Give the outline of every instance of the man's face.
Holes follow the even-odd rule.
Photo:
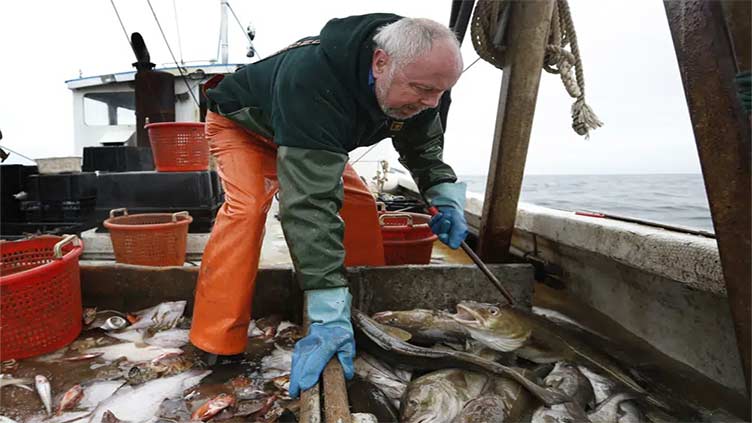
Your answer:
[[[395,119],[406,120],[429,108],[436,108],[443,93],[456,83],[462,71],[461,64],[455,56],[454,51],[447,41],[440,41],[435,43],[431,51],[408,64],[396,64],[382,49],[376,49],[373,56],[372,69],[375,81],[375,91],[378,103],[383,112],[388,116]]]

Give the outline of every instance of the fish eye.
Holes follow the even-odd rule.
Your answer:
[[[500,309],[496,307],[491,307],[490,310],[490,314],[494,316],[496,316],[500,314]]]

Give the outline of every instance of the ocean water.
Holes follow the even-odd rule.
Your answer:
[[[703,181],[701,174],[654,174],[650,175],[528,175],[524,177],[520,201],[567,211],[594,211],[713,232],[711,217]],[[459,175],[459,180],[466,182],[470,191],[481,193],[485,192],[486,176]]]

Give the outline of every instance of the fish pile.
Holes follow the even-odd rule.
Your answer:
[[[662,408],[664,404],[649,393],[611,356],[591,347],[574,335],[579,329],[564,319],[541,316],[546,310],[535,310],[538,314],[516,307],[464,301],[458,304],[455,313],[433,310],[386,311],[369,316],[357,310],[353,310],[353,323],[356,328],[359,356],[355,364],[357,377],[372,385],[369,389],[378,393],[369,396],[385,398],[377,412],[372,409],[366,411],[377,414],[379,421],[468,423],[473,422],[513,422],[558,423],[587,422],[610,423],[678,421]],[[383,364],[372,357],[383,359]]]
[[[4,361],[0,375],[0,400],[3,404],[0,422],[42,422],[51,423],[84,422],[146,422],[255,421],[260,422],[297,421],[298,405],[288,394],[292,349],[295,342],[303,336],[303,328],[274,316],[252,321],[248,331],[248,349],[242,359],[209,368],[203,361],[199,351],[188,343],[190,320],[184,316],[186,301],[164,303],[133,313],[125,313],[114,310],[85,309],[83,316],[85,328],[81,336],[67,347],[47,355],[30,359]]]
[[[434,310],[385,311],[369,316],[354,308],[352,316],[358,352],[354,362],[355,377],[346,384],[354,422],[462,423],[501,422],[568,423],[578,422],[617,423],[684,421],[662,399],[642,388],[638,374],[626,369],[610,355],[592,346],[577,334],[597,335],[558,312],[542,309],[525,310],[517,307],[461,301],[453,312]],[[0,362],[0,423],[145,422],[298,422],[301,405],[288,394],[293,345],[305,335],[303,328],[274,315],[249,322],[248,343],[243,358],[208,367],[188,339],[190,320],[184,316],[186,301],[175,301],[131,313],[108,310],[86,309],[83,316],[86,329],[71,345],[44,357]]]

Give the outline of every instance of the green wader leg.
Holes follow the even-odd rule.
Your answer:
[[[342,174],[348,159],[348,155],[319,150],[280,146],[277,155],[277,173],[280,186],[280,219],[300,285],[303,290],[343,287],[348,285],[344,272],[344,223],[338,213],[343,203],[344,193]]]

